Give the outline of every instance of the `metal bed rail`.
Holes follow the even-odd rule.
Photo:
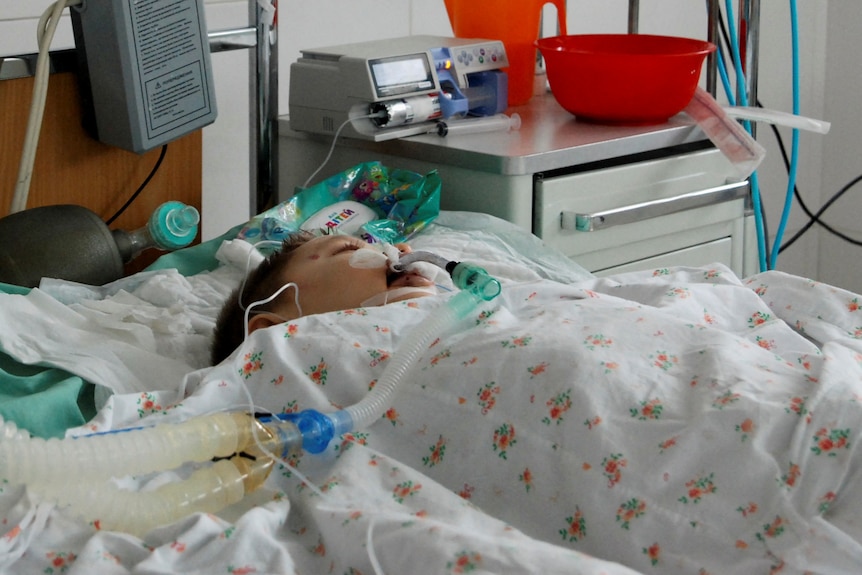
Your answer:
[[[273,203],[277,195],[278,167],[277,125],[278,107],[278,59],[277,0],[261,1],[249,0],[249,26],[208,32],[210,53],[244,49],[250,50],[249,64],[250,68],[250,199],[251,215],[262,212]]]

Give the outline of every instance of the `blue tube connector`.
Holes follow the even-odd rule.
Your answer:
[[[298,413],[288,414],[278,414],[277,418],[284,421],[289,421],[295,425],[301,434],[302,448],[310,453],[315,454],[323,452],[329,445],[333,438],[353,430],[353,421],[351,415],[343,410],[327,414],[312,409],[308,409]]]

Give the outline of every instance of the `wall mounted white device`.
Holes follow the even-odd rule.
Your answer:
[[[464,116],[489,116],[503,112],[507,107],[508,82],[506,74],[500,69],[509,66],[502,41],[429,36],[412,36],[400,38],[365,42],[301,51],[301,56],[290,68],[289,112],[291,129],[333,136],[343,126],[344,135],[377,141],[430,132],[434,129],[436,120]]]
[[[99,141],[139,153],[155,148],[213,122],[217,115],[203,0],[85,0],[82,4],[72,7],[71,12],[79,69],[86,127]]]

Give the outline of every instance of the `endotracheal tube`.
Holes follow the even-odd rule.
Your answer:
[[[283,461],[303,449],[311,453],[323,452],[333,439],[347,432],[364,428],[379,420],[406,374],[434,340],[482,302],[494,299],[501,291],[500,283],[481,268],[470,264],[449,261],[428,252],[407,253],[395,262],[391,252],[386,251],[392,271],[404,271],[416,261],[425,261],[445,268],[460,291],[450,298],[444,307],[407,336],[371,392],[353,406],[328,414],[313,410],[262,418],[239,412],[202,415],[177,423],[95,434],[79,438],[53,439],[29,438],[11,423],[0,424],[0,475],[12,484],[25,484],[35,492],[83,517],[98,520],[101,528],[141,535],[155,527],[196,512],[215,512],[237,501],[264,483],[276,461]],[[187,479],[166,484],[154,490],[133,491],[120,488],[112,479],[175,469],[188,463],[201,465]]]

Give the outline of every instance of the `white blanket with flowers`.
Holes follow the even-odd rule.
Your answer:
[[[570,573],[856,573],[862,565],[862,469],[857,454],[862,444],[862,297],[775,271],[740,280],[725,268],[677,268],[560,283],[501,258],[487,267],[504,281],[503,294],[441,337],[421,357],[379,422],[338,439],[326,454],[293,458],[294,469],[276,469],[260,492],[218,516],[193,516],[153,531],[143,539],[93,529],[7,485],[0,497],[0,513],[6,533],[0,541],[0,563],[12,572],[68,573]],[[172,421],[220,409],[246,406],[249,393],[258,409],[279,413],[312,408],[327,412],[359,401],[381,375],[407,334],[446,303],[446,295],[385,306],[310,316],[255,333],[230,360],[215,368],[191,373],[177,392],[115,395],[90,428],[107,429],[161,420]],[[471,245],[431,245],[453,259],[462,259]],[[316,488],[303,484],[297,473],[310,479]]]

